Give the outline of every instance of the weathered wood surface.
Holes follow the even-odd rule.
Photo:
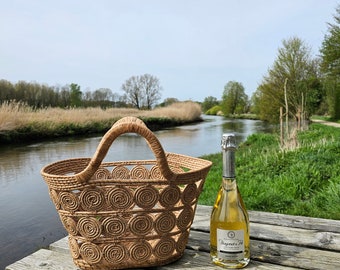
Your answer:
[[[302,217],[270,213],[250,211],[251,229],[251,263],[246,269],[272,270],[280,269],[284,270],[303,269],[326,270],[340,269],[340,221]],[[209,223],[211,207],[207,206],[198,206],[195,217],[185,255],[181,259],[174,263],[154,269],[222,269],[211,264],[209,254]],[[42,249],[31,255],[7,267],[6,270],[38,270],[42,269],[57,270],[76,270],[68,249],[67,238],[64,238],[52,244],[51,243],[49,250]]]
[[[249,211],[251,225],[250,227],[252,239],[258,239],[272,242],[292,244],[303,246],[335,251],[340,251],[340,221],[287,215],[272,213]],[[209,231],[209,221],[206,219],[212,208],[208,206],[199,206],[196,212],[195,221],[192,227],[194,230]]]

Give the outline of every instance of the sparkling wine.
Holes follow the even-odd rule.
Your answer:
[[[223,172],[222,183],[220,188],[211,214],[210,227],[210,254],[212,261],[216,264],[225,268],[232,268],[236,269],[245,267],[250,262],[250,242],[249,219],[247,211],[238,188],[235,176],[235,156],[236,146],[234,134],[223,134],[222,139],[223,167]]]

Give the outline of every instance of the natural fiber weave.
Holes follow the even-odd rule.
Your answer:
[[[43,168],[41,173],[49,188],[49,194],[59,214],[61,221],[69,235],[69,247],[75,264],[82,269],[93,269],[98,270],[158,266],[172,262],[178,259],[183,255],[188,239],[190,229],[196,208],[198,197],[202,190],[206,176],[211,166],[211,162],[201,159],[173,153],[165,153],[159,141],[140,119],[132,117],[125,117],[115,123],[102,139],[93,158],[82,158],[65,160],[53,163]],[[108,150],[115,139],[122,134],[131,132],[136,133],[145,138],[156,158],[155,160],[141,160],[110,162],[102,162]]]

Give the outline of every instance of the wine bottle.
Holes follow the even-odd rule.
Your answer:
[[[222,183],[220,188],[211,214],[210,225],[210,254],[212,262],[225,268],[232,268],[236,269],[245,267],[250,262],[250,242],[249,217],[237,185],[235,174],[235,158],[236,144],[235,135],[231,133],[223,134],[221,143],[223,156],[223,168]]]

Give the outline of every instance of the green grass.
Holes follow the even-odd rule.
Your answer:
[[[255,134],[248,137],[246,141],[239,146],[236,158],[236,169],[238,186],[248,210],[254,210],[335,219],[340,219],[340,129],[319,124],[312,124],[308,130],[300,133],[298,137],[299,147],[294,150],[284,151],[280,149],[278,136],[271,134]],[[213,205],[221,181],[222,169],[222,158],[220,153],[203,156],[203,158],[213,161],[213,165],[209,173],[202,193],[199,200],[200,204]]]

